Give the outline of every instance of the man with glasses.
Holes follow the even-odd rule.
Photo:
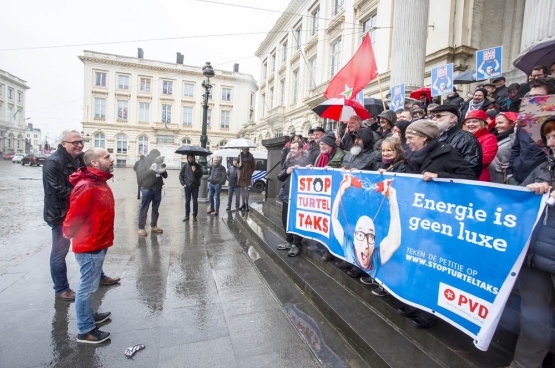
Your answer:
[[[476,179],[480,176],[482,169],[482,149],[476,137],[470,132],[462,130],[458,123],[458,110],[455,106],[449,105],[440,105],[430,111],[429,117],[438,125],[440,134],[438,138],[439,142],[448,144],[460,153],[476,175]]]
[[[401,226],[396,191],[391,185],[392,180],[385,180],[383,183],[384,187],[382,193],[389,200],[390,222],[387,236],[376,246],[375,229],[374,222],[369,216],[363,215],[358,218],[353,233],[346,233],[342,224],[339,218],[339,213],[342,213],[342,220],[347,225],[347,229],[353,229],[348,224],[347,214],[353,211],[340,210],[341,207],[350,209],[349,204],[342,203],[343,197],[347,190],[354,185],[353,177],[347,173],[344,177],[334,201],[332,211],[332,227],[336,240],[342,245],[345,260],[351,263],[367,273],[370,277],[375,278],[381,265],[387,263],[394,253],[399,248],[401,241]]]
[[[73,187],[69,180],[69,176],[85,165],[83,158],[83,152],[84,142],[79,132],[75,130],[66,130],[60,136],[61,143],[53,154],[47,158],[43,167],[44,207],[43,215],[45,222],[52,228],[52,248],[50,258],[51,275],[54,285],[54,290],[57,298],[67,301],[75,301],[75,293],[69,286],[67,275],[67,268],[65,260],[70,246],[70,240],[63,237],[62,226],[69,208],[71,194]],[[106,276],[102,271],[100,285],[111,285],[119,282],[121,278],[113,278]]]

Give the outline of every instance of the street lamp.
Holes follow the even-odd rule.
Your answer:
[[[207,138],[207,120],[208,102],[210,91],[212,87],[210,84],[210,78],[214,77],[215,73],[209,61],[205,63],[207,64],[202,68],[202,72],[206,79],[202,81],[202,86],[205,90],[204,96],[203,109],[202,130],[200,138],[201,146],[202,148],[206,148]],[[198,161],[202,168],[203,175],[208,175],[207,161],[206,156],[201,156]]]

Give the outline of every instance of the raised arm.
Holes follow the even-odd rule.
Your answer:
[[[343,181],[341,182],[339,190],[334,200],[332,211],[332,228],[335,236],[339,244],[343,244],[344,230],[338,218],[338,214],[341,201],[343,196],[345,192],[352,184],[351,175],[345,175]]]
[[[380,242],[380,249],[381,263],[384,264],[390,259],[393,254],[399,247],[401,243],[401,227],[398,204],[395,189],[391,187],[391,180],[388,180],[383,182],[386,184],[384,188],[383,194],[388,197],[390,209],[390,222],[388,235]]]

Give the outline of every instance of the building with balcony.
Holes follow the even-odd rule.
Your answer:
[[[363,96],[388,99],[390,87],[404,82],[407,95],[416,88],[431,85],[431,68],[453,62],[455,75],[475,68],[475,51],[503,45],[503,73],[509,82],[525,82],[525,74],[513,67],[512,62],[521,50],[521,43],[525,43],[523,32],[523,20],[526,7],[545,8],[533,14],[549,14],[554,1],[496,0],[397,0],[393,1],[365,0],[292,0],[285,11],[259,46],[256,55],[261,61],[259,103],[257,110],[257,125],[243,128],[242,134],[252,139],[266,139],[294,131],[306,135],[309,128],[320,125],[335,130],[338,123],[318,117],[311,109],[325,100],[323,94],[331,79],[350,59],[357,50],[366,34],[370,33],[379,76],[366,86]],[[464,97],[467,91],[476,85],[458,85],[459,94]],[[537,21],[530,20],[524,24],[541,24],[546,16]]]
[[[25,139],[26,135],[25,116],[26,90],[30,88],[25,81],[5,71],[0,70],[0,153],[25,153]]]
[[[113,154],[117,166],[133,166],[139,156],[155,148],[165,156],[168,167],[178,167],[185,158],[173,152],[182,145],[200,145],[203,109],[203,95],[206,91],[201,85],[204,79],[201,67],[183,65],[183,55],[178,53],[176,63],[143,59],[143,50],[139,49],[138,58],[88,51],[78,58],[84,63],[84,98],[83,135],[87,142],[85,147],[103,147]],[[208,139],[207,148],[215,150],[237,136],[242,127],[254,124],[255,97],[257,86],[253,76],[239,73],[236,63],[233,71],[215,70],[215,76],[209,80],[212,87],[208,102],[207,131]]]
[[[27,123],[27,129],[25,139],[26,149],[26,153],[33,152],[37,153],[43,151],[43,144],[41,130],[38,128],[33,127],[33,123]]]

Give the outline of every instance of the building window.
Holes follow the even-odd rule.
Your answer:
[[[4,120],[3,111],[3,106],[4,105],[0,104],[0,121],[3,121]]]
[[[7,110],[8,116],[7,115],[8,119],[8,120],[10,124],[13,124],[12,121],[13,118],[14,120],[13,111],[12,107],[8,106]]]
[[[293,36],[294,34],[295,48],[296,50],[300,50],[302,41],[302,25],[299,25],[294,31]]]
[[[287,52],[288,42],[286,41],[282,43],[282,62],[285,62],[287,59]]]
[[[273,109],[274,90],[273,86],[271,89],[270,87],[269,104],[269,110]]]
[[[276,63],[276,55],[275,50],[271,55],[271,71],[273,72],[275,71]]]
[[[267,74],[268,68],[267,60],[265,60],[263,64],[263,73],[262,78],[263,80],[267,78]]]
[[[211,125],[211,121],[212,109],[207,109],[207,127],[210,127]]]
[[[254,105],[254,94],[251,93],[250,103],[250,107],[253,107]]]
[[[129,88],[129,76],[121,75],[119,75],[118,78],[118,89],[123,90],[128,90]]]
[[[149,111],[150,107],[150,103],[146,102],[140,102],[139,105],[139,110],[140,108],[139,115],[139,122],[149,122],[150,120],[150,113]]]
[[[0,97],[3,97],[4,91],[4,85],[2,84],[0,84]]]
[[[336,75],[340,68],[341,60],[341,38],[340,38],[332,44],[331,57],[331,77],[335,76]]]
[[[309,60],[309,83],[310,89],[311,89],[315,88],[317,84],[316,81],[316,65],[317,57],[315,57]]]
[[[220,149],[224,149],[224,146],[228,143],[226,142],[228,141],[224,140],[222,141],[218,144],[218,148]]]
[[[362,36],[361,34],[362,40],[363,40],[366,35],[367,32],[370,32],[370,36],[372,45],[374,45],[374,44],[376,40],[376,33],[377,17],[377,13],[366,20],[362,22]]]
[[[339,13],[343,8],[344,4],[344,0],[334,0],[334,10],[333,14],[335,15]]]
[[[150,92],[151,79],[149,78],[140,78],[140,91],[143,92]]]
[[[171,108],[172,106],[168,104],[162,104],[162,113],[161,118],[162,122],[169,123],[171,123]]]
[[[192,145],[192,141],[190,139],[186,138],[182,140],[182,146],[190,146]]]
[[[102,133],[97,133],[93,136],[94,142],[94,147],[106,148],[105,147],[105,135]]]
[[[173,86],[173,82],[169,81],[163,81],[163,88],[162,93],[168,95],[172,95]]]
[[[282,106],[284,105],[285,97],[285,79],[282,79],[280,82],[280,106]]]
[[[147,155],[148,153],[148,138],[145,136],[140,136],[138,139],[138,154],[141,155]]]
[[[128,101],[124,100],[118,100],[117,103],[117,119],[120,120],[127,120],[128,118]]]
[[[292,102],[295,103],[297,102],[298,98],[298,82],[299,82],[298,78],[299,74],[299,70],[298,69],[293,72],[293,85]]]
[[[194,95],[194,84],[186,83],[184,83],[184,96],[191,97],[195,96]]]
[[[119,154],[127,154],[127,136],[124,134],[118,134],[116,137],[116,153]]]
[[[106,99],[104,98],[95,98],[95,118],[105,118],[106,114]]]
[[[228,88],[222,88],[222,100],[225,101],[231,101],[231,94],[232,90]]]
[[[189,106],[184,106],[183,109],[183,125],[186,126],[192,126],[192,116],[193,108]]]
[[[312,26],[311,35],[313,35],[317,33],[318,32],[319,20],[319,11],[320,11],[319,7],[312,11],[311,16]]]
[[[266,94],[262,94],[262,117],[264,117],[267,109],[266,106]]]
[[[106,87],[106,85],[107,73],[103,72],[95,72],[95,86],[100,87]]]
[[[229,129],[229,123],[230,111],[221,111],[221,128],[225,128]]]
[[[21,103],[22,101],[22,93],[21,91],[17,91],[17,102]]]
[[[12,88],[8,88],[8,98],[9,100],[13,100],[13,94],[14,90]]]

